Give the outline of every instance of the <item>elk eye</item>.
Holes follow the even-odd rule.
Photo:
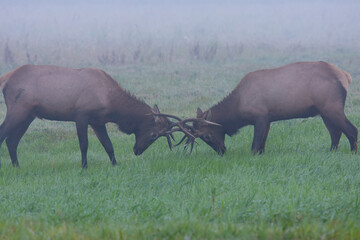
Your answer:
[[[151,135],[151,139],[153,139],[153,140],[157,138],[158,135],[156,133],[152,133]]]
[[[207,141],[210,141],[211,140],[211,136],[209,134],[205,134],[207,135],[204,135],[204,139]]]

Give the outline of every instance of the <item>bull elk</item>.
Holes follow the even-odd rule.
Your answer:
[[[89,68],[81,69],[72,69],[54,66],[41,66],[25,65],[0,77],[0,85],[2,89],[7,109],[6,117],[0,127],[0,145],[5,139],[13,166],[18,166],[17,149],[19,142],[31,123],[36,118],[61,121],[71,121],[75,122],[81,153],[82,167],[87,169],[88,125],[90,125],[107,153],[112,164],[117,165],[112,144],[104,124],[111,122],[115,123],[121,131],[127,134],[135,134],[135,144],[133,150],[135,155],[140,155],[157,139],[162,136],[167,137],[169,146],[172,147],[170,137],[172,133],[171,129],[178,124],[170,121],[167,117],[177,118],[171,115],[161,115],[157,106],[152,109],[144,102],[139,100],[120,87],[118,83],[102,70]]]
[[[344,113],[344,108],[348,87],[352,80],[350,74],[329,63],[323,62],[298,62],[277,68],[255,71],[246,75],[228,96],[205,112],[198,108],[196,119],[188,119],[187,122],[193,122],[193,126],[188,126],[192,131],[194,137],[184,136],[183,140],[188,137],[187,143],[193,143],[196,137],[200,138],[221,155],[225,153],[226,149],[224,142],[225,134],[232,136],[241,128],[248,125],[254,125],[254,135],[252,145],[252,153],[263,153],[271,122],[297,118],[305,118],[320,115],[331,136],[331,150],[337,149],[342,132],[349,140],[351,151],[357,152],[357,138],[358,130],[347,118]],[[202,122],[199,120],[207,120],[218,124],[218,126]]]

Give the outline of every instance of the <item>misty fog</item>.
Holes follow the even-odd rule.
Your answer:
[[[130,64],[140,60],[145,63],[183,61],[202,57],[206,60],[227,60],[235,58],[247,49],[273,49],[285,50],[295,48],[336,49],[344,49],[360,50],[360,3],[353,1],[226,1],[222,5],[216,1],[203,1],[193,4],[189,1],[178,3],[164,3],[160,1],[145,1],[139,2],[125,1],[102,3],[98,1],[81,2],[63,1],[2,1],[0,11],[0,71],[27,63],[64,65],[71,66],[96,66],[100,64]]]

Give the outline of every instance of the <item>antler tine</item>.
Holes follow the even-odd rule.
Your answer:
[[[184,147],[184,150],[186,150],[190,143],[190,154],[192,153],[194,145],[194,143],[198,143],[195,141],[195,138],[188,138]]]
[[[170,135],[166,135],[167,141],[170,149],[172,152],[173,146],[173,145],[169,136]]]
[[[184,135],[180,141],[178,141],[180,142],[174,145],[176,147],[180,145],[188,136],[186,135]]]
[[[182,131],[180,128],[174,128],[170,130],[165,133],[166,134],[171,134],[175,132]],[[176,126],[176,125],[175,124],[175,126]]]
[[[216,126],[221,126],[223,125],[213,122],[203,119],[194,118],[190,118],[183,120],[180,118],[174,115],[169,114],[157,113],[152,113],[156,116],[160,116],[172,118],[178,121],[177,123],[173,123],[172,126],[172,127],[177,126],[181,128],[182,128],[182,124],[186,124],[188,122],[200,122]],[[194,129],[190,126],[187,125],[185,126],[193,130]],[[180,129],[183,130],[185,129]]]
[[[179,131],[184,132],[185,135],[182,138],[179,142],[174,145],[171,144],[172,147],[176,147],[179,146],[186,138],[186,146],[185,144],[184,149],[185,151],[187,147],[191,142],[191,149],[190,154],[192,151],[194,143],[193,145],[193,143],[195,140],[195,136],[190,136],[179,128],[175,128],[177,129],[172,129],[170,134],[169,132],[168,135],[165,136],[167,137],[169,146],[170,146],[169,140],[170,141],[169,135],[172,135],[173,132]]]
[[[168,134],[171,138],[172,139],[175,141],[175,138],[173,134],[174,133],[170,133]]]
[[[182,121],[175,123],[173,123],[172,127],[178,126],[176,127],[178,128],[174,128],[167,132],[165,133],[167,134],[171,134],[175,132],[180,131],[184,133],[186,135],[184,136],[189,136],[193,138],[194,138],[196,137],[185,128],[188,128],[192,131],[193,131],[193,128],[191,126],[185,125],[185,127],[182,125]]]
[[[182,119],[174,115],[169,114],[157,113],[153,112],[152,114],[156,116],[159,116],[172,118],[180,122],[181,120],[182,122]]]
[[[203,119],[199,118],[189,118],[181,121],[182,123],[193,122],[198,122],[205,123],[207,124],[221,127],[223,125],[213,122]]]
[[[158,116],[167,117],[172,118],[178,121],[177,123],[172,123],[172,125],[170,127],[172,128],[176,126],[180,127],[174,131],[170,131],[169,134],[170,134],[176,131],[181,131],[188,133],[184,128],[181,123],[182,123],[183,120],[180,118],[174,115],[168,114],[158,113],[154,113],[153,111],[153,115]]]
[[[174,136],[173,135],[174,132],[183,132],[184,134],[184,131],[178,127],[179,128],[174,128],[167,132],[165,132],[165,135],[170,135],[173,140],[175,140]],[[187,125],[186,127],[188,127]]]
[[[194,145],[194,143],[198,143],[195,141],[195,139],[192,141],[191,142],[190,155],[192,153]]]

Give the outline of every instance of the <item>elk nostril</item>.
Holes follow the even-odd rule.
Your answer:
[[[217,152],[218,152],[219,155],[223,156],[224,155],[226,151],[226,148],[227,147],[223,146],[219,148]]]
[[[133,151],[135,155],[139,155],[139,152],[134,146]]]

